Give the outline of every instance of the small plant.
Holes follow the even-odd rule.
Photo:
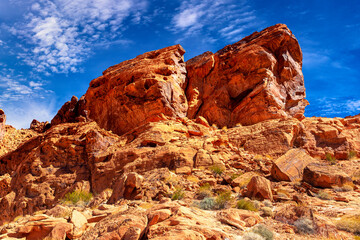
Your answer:
[[[354,159],[357,155],[356,151],[349,151],[347,156],[348,160]]]
[[[213,175],[217,175],[219,176],[223,173],[224,169],[222,166],[216,165],[214,165],[210,167],[210,170],[215,174]]]
[[[253,232],[248,232],[246,233],[242,236],[242,240],[266,240],[263,237],[258,234],[257,234]]]
[[[331,195],[328,193],[324,191],[319,191],[319,193],[315,195],[317,196],[317,197],[323,200],[331,200],[333,199]]]
[[[215,200],[216,207],[219,209],[222,209],[226,207],[230,201],[231,199],[231,192],[229,191],[225,191],[227,192],[223,192],[218,195]]]
[[[174,200],[181,200],[185,195],[185,194],[182,188],[176,188],[173,194],[172,195],[171,199]]]
[[[263,204],[267,207],[272,207],[273,205],[271,201],[267,199],[263,201]]]
[[[240,174],[233,174],[230,176],[231,180],[237,179],[236,178],[242,175]]]
[[[207,198],[212,196],[212,192],[211,187],[209,183],[207,183],[205,184],[199,188],[198,193],[197,192],[199,199],[202,199]]]
[[[325,158],[330,164],[331,165],[335,165],[337,162],[336,158],[331,154],[330,153],[326,153]]]
[[[214,198],[207,197],[200,201],[199,206],[201,209],[206,210],[211,210],[215,209],[215,204],[216,206]]]
[[[302,234],[312,234],[314,233],[314,229],[313,222],[309,219],[305,217],[302,217],[300,218],[294,222],[294,225],[299,233]]]
[[[252,232],[257,234],[261,236],[266,240],[273,240],[274,236],[273,232],[266,227],[266,226],[262,224],[260,224],[256,225],[253,229]]]
[[[76,190],[74,191],[66,194],[64,199],[61,201],[66,204],[79,205],[86,205],[89,203],[93,196],[93,194],[89,192],[81,190]]]
[[[198,183],[200,181],[198,177],[191,175],[190,174],[187,178],[187,180],[191,182]]]
[[[269,207],[263,207],[259,210],[262,211],[262,216],[271,217],[275,216],[274,215],[274,214],[271,208]]]
[[[334,191],[339,192],[349,192],[354,190],[354,186],[351,184],[344,184],[344,185],[340,187],[338,186],[334,186],[333,189]]]
[[[236,208],[241,209],[252,211],[258,211],[258,210],[251,201],[245,200],[246,199],[242,199],[238,201],[236,205]]]
[[[337,228],[341,230],[342,230],[356,234],[360,235],[360,215],[356,215],[354,216],[343,216],[336,224]]]

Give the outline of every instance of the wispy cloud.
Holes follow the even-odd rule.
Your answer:
[[[37,1],[33,1],[29,10],[24,19],[8,29],[20,39],[23,39],[22,52],[18,54],[18,58],[22,60],[28,65],[32,67],[39,72],[52,73],[65,73],[78,71],[79,64],[85,60],[89,55],[93,46],[100,43],[106,45],[113,41],[121,41],[122,31],[128,27],[123,24],[128,17],[134,25],[134,23],[140,23],[142,18],[141,12],[145,10],[147,6],[147,0],[141,0],[135,1],[129,0],[41,0]]]
[[[319,65],[327,64],[331,59],[330,58],[326,53],[319,52],[308,50],[304,50],[303,53],[303,67],[310,68],[319,67]]]
[[[332,117],[343,117],[351,115],[356,115],[360,113],[360,100],[352,97],[323,97],[325,98],[313,99],[310,102],[310,106],[306,107],[305,115],[311,117],[311,116]]]
[[[171,29],[176,32],[183,32],[185,38],[199,33],[215,33],[211,36],[217,36],[231,41],[238,40],[243,36],[243,32],[251,28],[254,28],[260,25],[260,21],[256,17],[255,11],[251,9],[246,0],[221,0],[217,1],[207,0],[194,0],[190,1],[182,1],[181,5],[176,12],[172,19],[172,25]]]
[[[44,88],[45,82],[37,79],[29,80],[20,73],[15,73],[14,69],[10,69],[0,66],[0,87],[1,91],[0,98],[0,107],[4,110],[7,117],[7,123],[17,128],[28,128],[31,122],[34,118],[43,121],[51,120],[55,113],[55,100],[53,92]]]

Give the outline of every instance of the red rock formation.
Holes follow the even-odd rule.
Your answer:
[[[238,123],[249,125],[269,119],[294,117],[302,120],[305,106],[309,103],[304,99],[305,91],[303,75],[301,70],[302,64],[302,52],[296,39],[289,29],[284,24],[278,24],[260,32],[256,32],[236,43],[228,46],[214,54],[210,51],[187,61],[188,83],[186,94],[189,104],[188,117],[204,116],[211,124],[215,123],[220,126],[234,126]]]
[[[309,164],[317,161],[307,154],[305,150],[301,149],[291,149],[285,154],[276,160],[274,162],[271,171],[271,176],[275,179],[279,181],[294,181],[292,182],[302,181],[304,168]]]
[[[334,186],[342,186],[345,184],[351,184],[352,182],[351,178],[345,173],[336,166],[329,166],[328,164],[322,163],[310,163],[304,170],[303,177],[303,181],[304,181],[310,184],[315,187],[330,188]]]
[[[5,133],[5,126],[6,120],[6,116],[3,110],[1,108],[0,111],[0,140],[2,139]]]
[[[84,97],[80,98],[80,101],[76,96],[72,96],[71,101],[66,102],[60,109],[53,119],[51,121],[51,125],[54,126],[63,123],[65,123],[84,122],[88,120],[88,111],[84,109],[85,102]]]
[[[187,109],[187,102],[184,92],[186,76],[185,64],[183,60],[184,49],[179,45],[173,46],[143,54],[131,60],[126,61],[111,67],[104,71],[102,76],[90,82],[90,86],[85,95],[85,109],[89,110],[89,117],[98,123],[100,127],[110,130],[118,134],[122,134],[138,126],[147,122],[162,119],[162,114],[173,117],[185,117]]]
[[[328,153],[334,156],[338,159],[347,159],[350,152],[353,152],[355,155],[360,156],[360,116],[358,116],[343,118],[319,118],[317,117],[307,118],[302,121],[304,128],[302,132],[299,136],[297,142],[301,146],[309,152],[311,156],[318,157],[324,159],[326,154]]]
[[[48,121],[44,122],[39,122],[38,120],[34,119],[33,120],[30,125],[30,129],[38,133],[42,133],[46,131],[46,130],[50,128],[51,124]]]

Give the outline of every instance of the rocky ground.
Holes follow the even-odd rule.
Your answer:
[[[147,53],[109,68],[102,76],[92,81],[86,94],[80,99],[74,97],[62,107],[50,123],[31,122],[31,129],[17,130],[4,124],[7,116],[0,110],[0,239],[182,239],[234,240],[239,239],[357,239],[360,229],[360,115],[344,118],[304,118],[303,113],[306,105],[304,84],[301,69],[302,54],[296,39],[285,25],[276,25],[248,37],[215,53],[207,52],[186,62],[183,61],[184,49],[178,45]]]

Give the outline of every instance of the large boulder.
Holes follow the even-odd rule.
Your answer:
[[[303,177],[303,181],[304,181],[310,184],[315,187],[330,188],[334,186],[343,186],[341,185],[352,183],[352,179],[345,173],[336,166],[334,165],[331,166],[327,164],[323,163],[310,163],[304,170]]]
[[[294,117],[300,119],[304,118],[304,107],[309,104],[305,99],[305,91],[303,75],[301,70],[302,66],[302,52],[296,39],[289,29],[284,24],[277,24],[260,32],[256,32],[234,44],[229,45],[215,53],[208,52],[187,61],[188,83],[186,94],[189,103],[188,118],[194,118],[199,115],[205,117],[211,124],[215,123],[219,126],[234,126],[239,123],[243,125],[251,125],[269,119]]]
[[[2,139],[5,133],[5,126],[6,120],[6,116],[3,110],[1,108],[0,111],[0,140]]]
[[[269,180],[261,176],[253,176],[247,186],[247,190],[245,194],[246,196],[257,199],[261,200],[268,199],[272,201],[273,200],[273,196],[271,188],[271,185]]]
[[[291,149],[285,154],[276,160],[274,162],[271,171],[271,176],[275,179],[281,181],[300,181],[302,180],[304,168],[309,164],[317,161],[307,154],[305,150],[301,149]]]
[[[145,53],[133,59],[125,61],[117,65],[111,67],[104,71],[102,76],[91,81],[90,86],[84,97],[85,102],[85,106],[78,108],[89,110],[89,117],[98,123],[100,127],[110,130],[118,134],[122,134],[144,123],[163,119],[163,115],[173,117],[178,117],[182,118],[186,116],[188,106],[184,91],[186,84],[186,73],[185,64],[183,58],[185,51],[179,44],[173,46],[150,52]]]

